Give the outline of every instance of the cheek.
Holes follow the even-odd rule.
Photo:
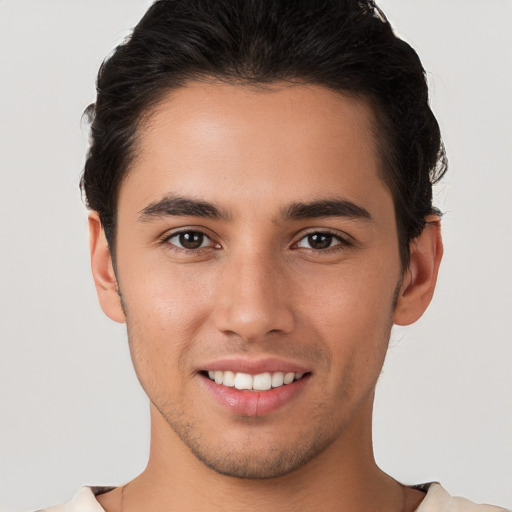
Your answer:
[[[127,258],[119,267],[120,275],[127,277],[121,280],[120,285],[127,321],[128,335],[132,357],[137,374],[144,388],[166,387],[176,380],[178,373],[182,379],[187,377],[179,369],[187,366],[184,362],[208,315],[209,289],[198,276],[186,270],[185,266],[172,268],[168,265],[141,264],[139,268],[145,268],[144,272],[135,271],[136,266]]]
[[[400,278],[399,268],[389,268],[388,266],[376,263],[363,268],[357,267],[344,269],[327,274],[319,275],[311,273],[307,281],[302,284],[300,292],[304,308],[303,312],[312,319],[317,318],[316,323],[329,328],[338,329],[345,332],[361,333],[376,330],[384,325],[386,329],[390,326],[392,314],[394,297]]]
[[[313,287],[307,286],[303,287],[303,302],[302,317],[307,324],[315,326],[318,338],[322,340],[331,356],[332,367],[340,369],[339,375],[352,379],[362,379],[365,374],[370,381],[377,378],[387,350],[392,323],[393,303],[396,288],[399,281],[399,268],[388,269],[383,265],[375,264],[365,269],[359,268],[357,272],[348,272],[331,276],[329,280],[324,279],[324,285]],[[348,375],[353,374],[353,378]]]
[[[194,322],[200,317],[209,295],[208,273],[198,272],[195,266],[170,264],[162,257],[138,263],[127,258],[120,269],[121,275],[127,277],[121,281],[121,289],[128,315],[133,323],[143,324],[145,328],[151,330],[165,330],[170,335],[182,332],[194,327]]]

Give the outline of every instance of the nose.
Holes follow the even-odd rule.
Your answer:
[[[245,252],[230,258],[224,266],[217,290],[217,298],[214,319],[217,328],[224,333],[236,334],[246,341],[250,342],[262,340],[271,333],[287,334],[293,330],[295,321],[291,306],[291,291],[285,275],[276,258],[262,252],[249,254]]]

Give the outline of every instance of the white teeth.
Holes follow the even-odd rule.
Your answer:
[[[230,371],[225,371],[224,374],[222,383],[224,386],[233,387],[235,386],[235,376],[234,372]]]
[[[276,373],[272,374],[272,378],[271,383],[272,387],[279,387],[283,385],[284,383],[284,373],[282,372],[274,372]]]
[[[251,390],[264,391],[292,383],[293,381],[301,379],[305,373],[281,372],[267,372],[255,375],[244,373],[235,373],[231,371],[217,371],[208,371],[209,378],[217,384],[235,388],[241,390]]]
[[[284,374],[284,384],[289,384],[294,381],[295,375],[295,374],[291,372]]]
[[[268,373],[259,374],[255,375],[253,379],[253,389],[263,391],[270,389],[272,386],[272,381],[271,374],[267,372]]]
[[[237,373],[235,377],[235,388],[241,390],[249,390],[253,388],[253,378],[250,374],[238,373]]]

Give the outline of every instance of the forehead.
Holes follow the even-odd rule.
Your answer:
[[[276,84],[271,87],[258,88],[241,85],[191,82],[185,87],[169,92],[147,117],[139,131],[135,159],[120,189],[120,206],[129,199],[134,206],[142,208],[160,195],[171,193],[187,196],[210,195],[209,199],[231,204],[235,210],[254,201],[279,202],[316,199],[336,195],[366,196],[387,194],[387,190],[379,176],[379,161],[374,136],[372,111],[365,102],[316,85],[296,84]]]

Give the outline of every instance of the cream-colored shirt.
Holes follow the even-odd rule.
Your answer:
[[[438,483],[432,483],[423,487],[428,487],[426,496],[415,512],[507,512],[507,510],[502,508],[489,505],[482,505],[476,504],[464,498],[450,496],[446,490]],[[74,497],[71,501],[66,504],[53,506],[37,512],[105,512],[94,496],[107,492],[111,488],[89,487],[83,487]]]

